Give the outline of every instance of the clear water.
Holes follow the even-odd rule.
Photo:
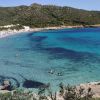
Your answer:
[[[20,84],[20,87],[23,87],[23,83],[26,79],[44,83],[51,83],[51,86],[53,86],[55,90],[61,81],[62,82],[66,84],[72,84],[72,85],[93,81],[99,81],[100,79],[100,32],[100,28],[86,28],[82,29],[72,29],[52,30],[39,32],[27,33],[8,37],[0,39],[0,82],[4,79],[9,79],[11,80],[13,84]],[[54,74],[47,73],[51,70],[51,69],[55,71]],[[58,76],[58,73],[61,73],[61,76]]]

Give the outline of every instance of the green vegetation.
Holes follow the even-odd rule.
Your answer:
[[[21,25],[18,25],[8,28],[12,30],[16,29],[17,30],[23,29],[25,28]]]
[[[13,92],[13,94],[9,92],[9,93],[0,94],[0,100],[30,100],[32,98],[32,94],[30,94],[30,92],[25,93],[25,92],[21,90],[17,90]]]
[[[0,7],[0,25],[14,24],[27,25],[25,26],[35,27],[39,27],[52,26],[69,25],[87,25],[96,24],[100,24],[100,12],[98,11],[89,11],[78,9],[73,8],[69,7],[62,7],[51,5],[45,5],[33,4],[29,6],[25,6],[9,7]]]
[[[8,27],[0,27],[0,31],[5,30],[11,29],[12,30],[16,29],[17,30],[23,29],[25,28],[21,25],[16,25],[14,26],[6,28]]]

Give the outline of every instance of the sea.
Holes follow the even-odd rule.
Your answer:
[[[29,88],[33,89],[35,88],[39,88],[40,85],[42,85],[50,83],[51,86],[56,90],[61,82],[65,84],[66,85],[70,84],[71,85],[78,85],[82,83],[94,82],[95,81],[100,81],[100,28],[71,28],[73,29],[68,29],[50,30],[46,30],[38,32],[31,32],[23,33],[3,38],[0,39],[0,83],[1,83],[5,80],[10,80],[13,85],[15,85],[20,88]]]

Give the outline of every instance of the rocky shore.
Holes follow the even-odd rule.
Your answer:
[[[68,88],[71,92],[75,92],[76,90],[77,95],[80,95],[78,93],[83,90],[84,90],[82,95],[80,96],[85,96],[89,93],[88,92],[90,88],[90,96],[92,94],[93,95],[92,98],[100,98],[100,82],[92,82],[88,83],[80,84],[78,87],[77,85],[74,91],[74,88],[72,87],[67,87],[67,92],[68,90]],[[66,91],[66,87],[64,86],[60,86],[60,88],[61,88],[59,92],[55,92],[57,93],[55,95],[54,93],[49,91],[49,92],[54,94],[51,94],[52,96],[53,97],[49,96],[45,96],[49,99],[47,100],[53,100],[51,99],[56,97],[56,100],[66,100],[64,98],[65,92],[63,91]],[[45,90],[41,90],[40,91],[40,95],[39,93],[37,94],[33,92],[31,92],[32,98],[35,97],[36,99],[37,100],[38,100],[41,95],[43,96],[45,95],[42,95],[45,93],[43,91]],[[11,95],[15,93],[17,91],[19,90],[14,90],[10,91],[6,89],[4,89],[2,90],[1,88],[0,93],[0,94],[11,93]],[[29,93],[29,90],[25,89],[25,91],[24,89],[22,93],[26,95],[25,93],[27,93],[25,92]],[[3,82],[8,85],[8,81]],[[43,94],[41,94],[42,91],[43,93]]]
[[[94,95],[92,96],[95,98],[100,98],[100,81],[98,82],[93,82],[81,84],[78,86],[77,85],[78,89],[80,87],[85,89],[86,91],[88,88],[92,88],[91,89]]]

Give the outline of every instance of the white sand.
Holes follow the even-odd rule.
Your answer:
[[[53,30],[57,29],[70,28],[83,28],[83,26],[79,25],[81,26],[62,26],[56,27],[52,27],[38,28],[29,28],[28,26],[24,26],[24,29],[19,30],[13,29],[15,30],[9,30],[11,29],[0,31],[0,38],[2,38],[8,36],[17,34],[27,32],[33,32],[45,30]]]

